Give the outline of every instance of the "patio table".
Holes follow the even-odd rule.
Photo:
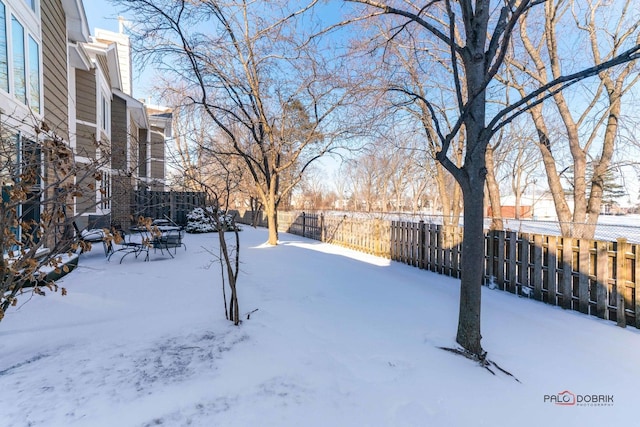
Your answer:
[[[184,235],[184,231],[181,227],[170,225],[155,225],[150,227],[140,226],[131,227],[128,233],[124,236],[119,249],[115,250],[109,255],[108,260],[117,253],[122,255],[119,263],[122,263],[125,257],[133,253],[136,259],[144,253],[144,261],[149,261],[149,251],[152,247],[155,251],[159,249],[163,255],[166,252],[172,259],[175,255],[171,253],[170,249],[174,248],[174,254],[177,250],[177,246],[186,246],[181,242]]]

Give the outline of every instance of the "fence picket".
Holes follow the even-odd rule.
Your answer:
[[[534,235],[533,260],[533,276],[531,280],[534,285],[534,299],[539,301],[543,301],[543,285],[544,281],[543,272],[543,235]]]
[[[530,293],[531,287],[529,281],[529,270],[530,266],[529,262],[530,246],[530,241],[529,234],[520,234],[519,242],[520,241],[518,256],[519,256],[519,266],[518,279],[522,288],[527,288]]]
[[[596,248],[597,252],[596,279],[596,315],[603,319],[609,319],[609,311],[608,307],[609,293],[609,272],[608,268],[609,264],[609,242],[597,242]]]
[[[508,248],[508,266],[507,270],[508,276],[508,285],[507,290],[511,293],[518,293],[517,284],[517,277],[516,273],[517,269],[517,262],[516,258],[517,250],[517,233],[514,231],[510,231],[507,236]]]
[[[553,305],[557,305],[557,240],[558,240],[556,236],[550,236],[549,235],[547,245],[547,302]]]
[[[616,262],[616,276],[615,280],[616,290],[616,317],[617,325],[621,327],[626,327],[625,303],[626,283],[626,274],[625,263],[627,247],[626,239],[620,237],[617,241]]]
[[[578,239],[579,249],[579,255],[578,274],[579,272],[578,287],[579,311],[586,314],[589,314],[589,303],[590,297],[589,293],[590,261],[591,258],[590,253],[590,249],[591,241],[584,239]]]
[[[497,236],[496,267],[495,265],[496,278],[500,289],[505,291],[505,278],[504,274],[505,268],[505,232],[501,230],[496,230],[495,232]]]

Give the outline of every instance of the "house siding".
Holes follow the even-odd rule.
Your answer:
[[[111,80],[108,72],[109,68],[108,64],[107,57],[106,55],[96,55],[96,57],[97,61],[104,72],[106,80],[107,80],[109,86],[111,86]]]
[[[159,128],[152,128],[151,137],[151,164],[150,177],[154,180],[160,180],[164,183],[164,174],[165,170],[164,165],[165,161],[164,160],[165,142],[163,130]]]
[[[98,184],[95,179],[91,178],[91,175],[87,175],[82,182],[77,183],[78,188],[83,195],[76,197],[76,214],[81,214],[85,213],[96,212],[97,204],[97,198],[96,189]]]
[[[51,129],[59,136],[68,142],[69,138],[68,94],[67,53],[66,17],[60,0],[41,0],[42,34],[43,86],[43,108],[45,120]]]
[[[97,112],[96,109],[96,84],[95,69],[87,71],[76,69],[76,114],[77,120],[92,123],[96,123]]]
[[[139,177],[148,177],[147,162],[148,158],[147,149],[148,145],[149,145],[147,141],[148,133],[147,129],[140,129],[139,141],[138,145],[139,145],[138,155],[139,163],[139,172],[138,170]]]
[[[78,124],[76,128],[76,152],[78,155],[90,158],[96,158],[96,128],[94,127],[82,124]]]

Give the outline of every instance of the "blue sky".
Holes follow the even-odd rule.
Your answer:
[[[95,28],[99,28],[116,32],[118,31],[118,15],[117,10],[113,4],[107,0],[84,0],[83,2],[91,34],[95,35]],[[140,78],[141,74],[136,66],[134,57],[134,67],[133,94],[135,98],[149,98],[148,90],[145,86],[144,81],[151,81],[150,77],[153,73],[152,69],[143,73],[144,79]]]
[[[93,34],[96,27],[112,31],[117,31],[118,29],[117,13],[115,7],[109,2],[105,0],[85,0],[84,3],[85,10],[91,32]]]

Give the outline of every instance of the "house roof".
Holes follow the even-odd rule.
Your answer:
[[[118,51],[117,44],[113,43],[109,45],[106,51],[109,70],[109,75],[111,82],[112,88],[122,90],[123,88],[121,71],[118,56]]]
[[[86,51],[92,58],[96,59],[100,56],[106,57],[106,65],[107,69],[102,70],[108,77],[109,82],[112,89],[122,90],[123,86],[120,66],[118,58],[118,47],[116,43],[103,42],[94,38],[92,38],[91,42],[83,44],[83,46]]]
[[[70,41],[77,42],[88,42],[90,39],[90,32],[84,6],[82,0],[62,0],[61,2],[66,16],[68,37]]]
[[[162,106],[155,105],[151,105],[147,104],[147,111],[149,115],[149,121],[151,126],[163,129],[164,134],[166,138],[170,138],[172,134],[172,120],[173,116],[171,108]]]
[[[113,89],[113,94],[126,101],[127,106],[137,126],[144,129],[149,129],[149,120],[144,103],[136,99],[117,89]]]

